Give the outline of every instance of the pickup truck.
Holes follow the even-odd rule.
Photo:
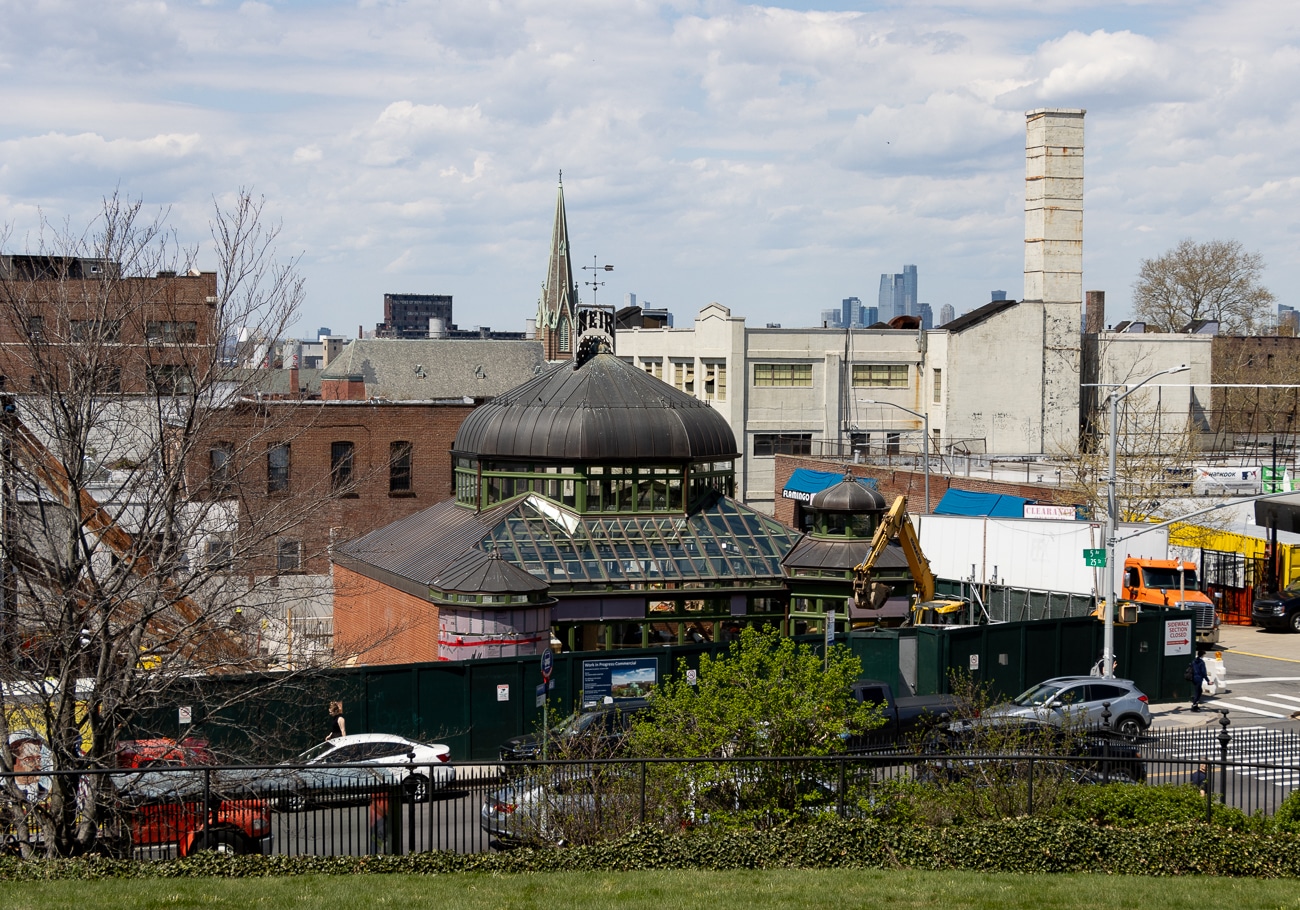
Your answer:
[[[858,702],[878,704],[885,721],[883,725],[864,734],[852,735],[847,739],[848,751],[859,752],[890,747],[913,733],[920,733],[952,715],[958,708],[958,699],[949,695],[895,697],[890,684],[877,680],[858,680],[851,688],[852,697]]]

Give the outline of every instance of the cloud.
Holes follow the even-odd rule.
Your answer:
[[[1299,170],[1300,12],[1253,0],[1096,6],[1068,0],[897,4],[835,12],[725,0],[544,3],[540,0],[446,0],[442,2],[170,3],[105,1],[90,20],[73,0],[0,2],[0,66],[10,93],[0,131],[0,195],[12,220],[37,209],[78,220],[115,186],[170,208],[185,237],[202,242],[212,198],[244,185],[265,193],[308,280],[308,324],[353,323],[358,307],[376,314],[389,283],[455,295],[459,320],[517,329],[532,312],[545,265],[557,172],[563,167],[575,261],[596,254],[617,266],[601,296],[634,292],[688,320],[696,307],[716,298],[753,322],[811,322],[846,295],[873,300],[879,274],[918,263],[923,301],[965,310],[999,286],[1018,296],[1023,254],[1023,112],[1040,106],[1087,107],[1085,283],[1110,291],[1111,311],[1120,313],[1138,261],[1206,228],[1264,253],[1275,289],[1300,282],[1300,264],[1291,246]]]

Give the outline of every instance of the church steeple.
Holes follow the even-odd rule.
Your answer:
[[[561,170],[546,279],[543,285],[537,313],[538,338],[543,342],[546,360],[570,360],[574,354],[575,313],[579,303],[577,288],[571,263]]]

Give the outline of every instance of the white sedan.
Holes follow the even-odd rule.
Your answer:
[[[456,769],[449,764],[450,752],[446,745],[420,743],[395,735],[368,733],[330,739],[308,750],[288,764],[305,766],[292,772],[299,799],[283,800],[282,808],[304,808],[306,803],[324,802],[327,791],[333,791],[335,799],[368,780],[402,782],[409,799],[419,802],[426,801],[433,789],[447,787],[456,780]]]

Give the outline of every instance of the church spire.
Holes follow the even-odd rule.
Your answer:
[[[546,360],[567,360],[573,357],[573,340],[575,333],[575,314],[579,301],[571,261],[561,170],[546,278],[538,304],[537,319],[538,338],[543,342]]]

